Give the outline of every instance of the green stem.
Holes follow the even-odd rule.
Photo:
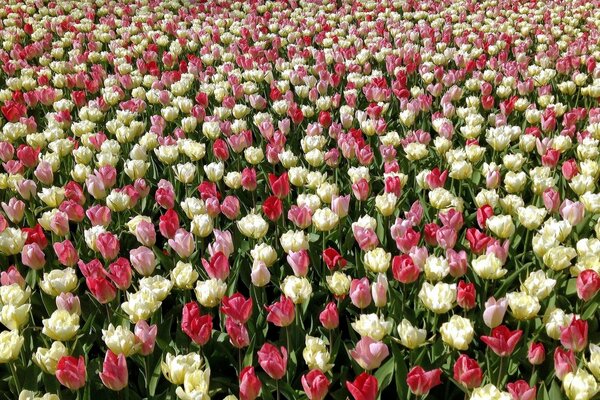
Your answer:
[[[497,380],[496,387],[500,389],[501,377],[502,377],[503,369],[503,357],[500,357],[499,370]]]
[[[14,364],[16,363],[10,362],[9,365],[15,384],[15,386],[17,390],[17,396],[19,396],[21,392],[21,386],[18,378],[16,366]]]

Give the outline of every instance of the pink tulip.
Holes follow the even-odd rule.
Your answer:
[[[388,347],[382,342],[375,341],[369,337],[367,336],[361,338],[354,349],[349,351],[350,356],[364,369],[368,371],[378,368],[389,353]]]
[[[310,258],[308,252],[305,250],[301,250],[297,252],[291,252],[287,255],[286,259],[288,263],[291,267],[294,272],[294,275],[303,277],[307,275],[310,262]]]
[[[545,359],[545,348],[541,342],[532,342],[529,347],[527,357],[529,361],[532,365],[539,365],[543,363]]]
[[[574,202],[566,198],[561,205],[559,211],[561,216],[566,220],[573,226],[578,225],[583,219],[585,215],[585,208],[583,204],[577,201]]]
[[[407,375],[406,381],[412,393],[418,396],[426,396],[432,388],[440,384],[441,384],[440,378],[442,370],[436,369],[429,371],[425,371],[421,366],[416,366],[411,369]]]
[[[225,323],[226,331],[230,338],[230,343],[235,347],[239,349],[249,346],[250,340],[248,330],[244,324],[238,322],[231,318],[227,318]]]
[[[560,195],[556,189],[550,187],[545,189],[542,196],[543,201],[546,209],[550,212],[554,212],[558,211],[560,203]]]
[[[570,372],[574,372],[578,368],[574,353],[572,350],[567,350],[567,351],[560,347],[556,347],[554,354],[554,368],[556,377],[561,380]]]
[[[51,185],[54,180],[54,177],[51,165],[45,161],[41,161],[37,166],[34,172],[35,177],[44,185]]]
[[[319,314],[319,320],[325,329],[329,330],[336,329],[339,324],[339,315],[337,307],[335,302],[331,302],[326,305],[324,310]]]
[[[233,196],[226,196],[223,202],[220,206],[220,210],[227,218],[231,220],[235,220],[239,216],[240,210],[240,204],[238,198]]]
[[[86,215],[91,222],[93,226],[101,225],[105,227],[109,225],[111,221],[111,212],[109,208],[105,206],[93,205],[86,211]]]
[[[372,283],[371,288],[371,292],[374,303],[376,307],[380,308],[384,307],[387,303],[388,281],[386,275],[381,273],[377,275],[377,280]]]
[[[157,332],[157,325],[149,325],[145,320],[141,320],[136,323],[134,330],[135,337],[137,342],[141,345],[139,353],[144,356],[151,354],[153,352],[155,344]]]
[[[96,245],[98,250],[104,259],[109,261],[116,258],[120,250],[120,243],[118,237],[114,234],[110,232],[104,232],[97,236]]]
[[[79,260],[78,252],[77,251],[70,240],[66,240],[62,242],[57,242],[53,243],[53,248],[56,255],[60,264],[69,267],[73,267]]]
[[[494,297],[490,297],[485,304],[485,309],[483,315],[483,319],[485,324],[490,328],[495,328],[501,324],[507,309],[508,301],[504,298],[496,300]]]
[[[203,259],[201,260],[203,266],[210,278],[223,280],[226,280],[229,275],[230,271],[229,262],[226,256],[221,252],[217,252],[211,257],[210,261]]]
[[[182,258],[188,258],[192,254],[195,249],[195,242],[192,234],[185,230],[181,228],[177,230],[173,239],[169,239],[168,242],[169,246]]]
[[[560,337],[561,342],[564,347],[575,352],[580,352],[584,350],[587,346],[588,338],[588,325],[587,321],[583,320],[573,317],[570,325],[562,329]]]
[[[580,299],[584,301],[588,301],[593,298],[600,289],[600,275],[595,271],[591,269],[581,271],[578,276],[576,282],[577,294]]]
[[[156,266],[156,261],[154,253],[151,249],[141,246],[137,248],[130,251],[130,260],[133,267],[140,275],[145,276],[150,276],[153,272]]]
[[[252,313],[253,307],[253,302],[251,297],[247,299],[240,293],[235,293],[230,297],[224,296],[221,301],[221,311],[226,315],[232,319],[240,323],[245,324],[250,318]]]
[[[350,297],[352,302],[357,308],[363,309],[369,306],[371,302],[370,284],[368,278],[365,277],[360,279],[352,279],[350,287]]]
[[[513,400],[536,400],[536,389],[535,384],[532,388],[525,380],[518,380],[518,381],[507,384],[507,390],[511,395]]]
[[[286,348],[282,346],[278,349],[273,345],[265,342],[257,354],[259,363],[263,369],[272,379],[279,380],[283,378],[286,372],[288,356]]]
[[[239,381],[240,379],[240,400],[255,400],[259,396],[261,389],[262,385],[259,379],[256,375],[252,366],[247,366],[241,371]]]
[[[55,375],[59,382],[64,386],[72,390],[77,390],[84,386],[86,382],[86,367],[84,357],[80,356],[76,358],[72,356],[62,356],[58,362]]]
[[[302,376],[301,381],[303,389],[309,400],[323,400],[327,394],[329,389],[330,382],[328,378],[319,370],[315,369]]]
[[[46,262],[44,253],[37,243],[32,243],[24,245],[24,246],[21,252],[21,260],[23,264],[35,270],[43,268]]]
[[[102,372],[99,374],[102,382],[108,389],[115,391],[119,391],[128,386],[128,371],[126,359],[123,354],[116,355],[112,351],[108,350],[105,356],[102,368]]]
[[[81,309],[79,297],[69,292],[59,294],[55,299],[57,309],[61,310],[65,310],[72,314],[81,314]]]
[[[144,246],[151,247],[155,244],[156,240],[156,232],[153,223],[146,221],[141,221],[137,224],[134,234],[135,232],[136,239]]]
[[[267,321],[270,322],[279,327],[285,327],[289,325],[294,321],[295,315],[295,306],[292,300],[286,296],[282,295],[279,302],[276,302],[269,306],[264,306],[268,312]]]
[[[12,196],[8,203],[2,202],[1,205],[9,220],[17,225],[21,221],[24,215],[25,207],[26,206],[24,202]]]
[[[0,284],[3,286],[8,286],[14,284],[18,284],[21,288],[25,288],[26,283],[23,277],[19,272],[17,268],[13,264],[5,271],[0,272]]]
[[[341,196],[335,195],[332,197],[331,208],[334,213],[338,215],[338,217],[342,218],[348,215],[349,206],[350,202],[350,195]]]

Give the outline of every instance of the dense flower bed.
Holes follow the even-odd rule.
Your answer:
[[[589,400],[600,391],[599,301],[600,277],[600,106],[600,2],[577,0],[524,1],[490,0],[309,1],[9,0],[0,5],[0,399],[95,399],[340,399],[368,400],[419,397],[483,400]]]

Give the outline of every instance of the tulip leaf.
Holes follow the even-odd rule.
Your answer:
[[[406,398],[408,391],[408,387],[406,383],[406,378],[408,371],[401,348],[395,343],[391,343],[391,345],[394,363],[394,373],[396,389],[399,398],[401,399]]]
[[[381,366],[377,370],[374,375],[377,379],[379,384],[379,397],[385,388],[391,383],[394,373],[395,368],[394,361],[394,357],[392,356]]]

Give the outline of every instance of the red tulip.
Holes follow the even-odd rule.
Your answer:
[[[513,400],[536,400],[536,389],[535,384],[532,388],[525,380],[519,380],[519,381],[508,383],[507,386],[508,391],[511,395]]]
[[[575,352],[580,352],[584,350],[587,346],[588,338],[588,325],[587,321],[579,319],[573,317],[572,321],[568,327],[562,329],[560,337],[561,342],[564,347]]]
[[[117,257],[120,249],[120,243],[118,237],[114,234],[110,232],[104,232],[97,236],[96,245],[98,250],[104,259],[110,261]]]
[[[99,375],[101,380],[106,387],[114,391],[119,391],[128,386],[128,371],[126,359],[123,354],[116,355],[112,351],[108,350],[103,363],[102,371]]]
[[[411,369],[407,375],[406,381],[412,393],[418,396],[427,395],[432,388],[440,384],[441,384],[440,375],[441,377],[441,371],[439,368],[431,371],[425,371],[421,366],[416,366]]]
[[[283,203],[278,197],[274,196],[270,196],[263,202],[262,209],[265,216],[272,221],[276,221],[281,215],[283,211]]]
[[[327,394],[329,388],[330,382],[326,376],[319,370],[315,369],[302,376],[301,380],[302,386],[309,400],[323,400]]]
[[[477,254],[479,254],[486,249],[488,244],[490,241],[490,237],[489,237],[477,229],[472,227],[467,229],[465,236],[469,243],[471,251]]]
[[[476,294],[475,287],[473,283],[467,283],[461,280],[458,284],[457,291],[457,304],[465,310],[469,310],[475,307],[476,301]]]
[[[279,350],[273,345],[269,343],[265,343],[257,353],[259,363],[265,372],[272,378],[276,380],[282,379],[286,372],[288,356],[286,348],[282,346]]]
[[[524,331],[520,330],[510,331],[508,327],[502,325],[493,329],[490,336],[482,336],[481,340],[485,343],[500,357],[505,357],[509,355],[513,352]]]
[[[86,283],[92,295],[96,298],[99,303],[104,304],[111,302],[116,296],[117,291],[114,285],[107,279],[101,276],[93,276],[86,279]]]
[[[355,400],[375,400],[377,396],[378,388],[378,383],[377,379],[373,376],[367,373],[363,373],[358,375],[353,382],[346,381],[346,386],[348,390],[354,399]]]
[[[336,329],[339,324],[339,315],[337,307],[335,302],[331,302],[326,305],[324,310],[319,314],[319,319],[324,328],[328,330]]]
[[[248,331],[245,325],[229,317],[228,317],[225,324],[226,330],[230,338],[230,341],[233,346],[237,348],[243,348],[248,346],[250,342]]]
[[[289,179],[287,172],[278,177],[274,174],[268,174],[269,183],[272,193],[276,196],[281,199],[287,197],[290,191]]]
[[[282,295],[279,302],[276,302],[269,306],[264,306],[268,312],[267,321],[270,322],[279,327],[285,327],[289,325],[294,321],[295,315],[295,306],[292,300],[286,296]]]
[[[181,326],[184,333],[185,333],[196,343],[200,345],[206,344],[211,337],[213,324],[211,315],[201,315],[199,305],[195,302],[190,302],[184,305]]]
[[[170,239],[174,237],[176,232],[179,228],[179,218],[177,213],[174,209],[170,209],[165,212],[165,214],[159,217],[159,230],[162,236]]]
[[[530,345],[527,356],[529,361],[532,365],[539,365],[543,363],[545,359],[545,348],[541,342],[532,342]]]
[[[227,257],[224,253],[220,251],[211,256],[210,262],[204,259],[201,260],[204,268],[211,279],[215,279],[226,280],[229,275],[230,271],[229,261]]]
[[[405,284],[415,282],[418,278],[422,270],[416,265],[411,257],[406,254],[402,254],[404,255],[394,256],[392,263],[392,271],[393,275],[396,280]]]
[[[256,171],[255,169],[247,167],[243,169],[242,174],[242,181],[241,179],[242,186],[245,190],[249,191],[253,191],[256,189],[257,185]]]
[[[254,371],[254,367],[248,366],[241,371],[240,376],[240,400],[254,400],[258,397],[261,390],[261,383]]]
[[[84,386],[86,382],[86,367],[84,357],[80,356],[76,358],[72,356],[62,356],[58,362],[55,375],[58,381],[64,386],[72,390],[77,390]]]
[[[461,354],[454,365],[454,379],[468,389],[479,387],[481,385],[483,377],[482,371],[476,360],[471,358],[465,354]]]
[[[231,297],[225,296],[222,299],[221,311],[226,315],[236,321],[240,323],[245,324],[249,320],[252,313],[253,307],[253,302],[251,298],[246,299],[241,293],[234,293]]]
[[[329,247],[322,252],[323,259],[328,268],[332,271],[337,268],[343,268],[346,266],[347,262],[341,255],[338,251],[333,248]]]
[[[109,265],[109,271],[108,276],[113,282],[120,290],[127,290],[131,283],[132,275],[132,271],[131,266],[129,262],[126,258],[120,257],[114,262]]]
[[[576,282],[577,294],[580,299],[587,301],[593,298],[600,289],[600,276],[595,270],[589,269],[581,272],[578,276]]]

